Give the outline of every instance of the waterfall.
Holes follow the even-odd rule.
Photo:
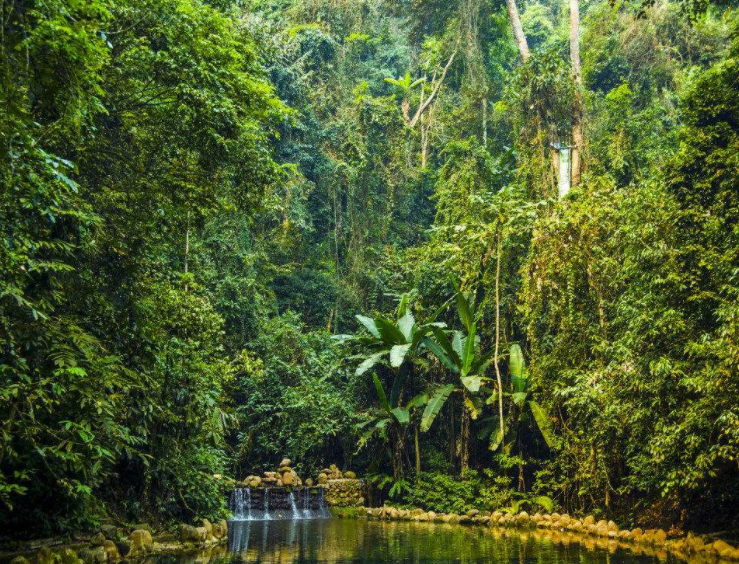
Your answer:
[[[244,487],[233,489],[229,502],[229,507],[233,515],[231,521],[297,520],[304,519],[326,518],[331,516],[324,495],[324,488],[313,489],[316,495],[311,495],[311,488],[259,488],[254,490]]]
[[[310,494],[310,488],[305,488],[303,494],[303,517],[308,519],[311,515],[310,502],[311,497]]]
[[[292,512],[292,518],[295,519],[300,519],[301,517],[297,509],[294,497],[294,495],[293,491],[290,491],[288,498],[288,500],[290,504]]]

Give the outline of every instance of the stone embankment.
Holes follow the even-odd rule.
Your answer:
[[[303,487],[319,487],[324,488],[324,497],[328,505],[334,507],[359,507],[365,503],[364,491],[365,483],[357,477],[356,473],[350,470],[342,472],[334,463],[320,471],[315,480],[311,477],[302,479],[292,467],[290,458],[283,458],[276,471],[265,471],[262,476],[250,475],[244,478],[240,485],[256,490],[269,488],[275,492],[282,489],[288,490]]]
[[[493,530],[510,529],[534,530],[543,532],[564,533],[571,542],[581,541],[587,543],[587,539],[596,539],[609,548],[623,547],[635,549],[650,549],[657,554],[670,552],[685,559],[694,559],[739,561],[739,548],[730,545],[724,541],[689,534],[685,537],[669,538],[663,529],[620,529],[615,522],[603,520],[596,521],[592,515],[580,519],[559,513],[530,515],[525,512],[514,514],[496,512],[483,514],[474,509],[465,514],[439,514],[418,509],[408,510],[384,506],[377,508],[361,508],[354,514],[372,519],[466,524],[486,526]]]
[[[85,542],[76,542],[72,544],[53,547],[44,547],[36,552],[14,556],[9,564],[99,564],[114,563],[126,560],[143,558],[153,554],[198,551],[226,544],[228,533],[228,526],[225,520],[215,523],[204,519],[199,527],[181,523],[176,533],[153,534],[149,525],[140,525],[129,532],[125,529],[108,526]]]

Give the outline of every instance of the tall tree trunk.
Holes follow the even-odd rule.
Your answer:
[[[460,474],[467,470],[469,467],[470,448],[470,414],[463,399],[462,404],[460,437]]]
[[[583,147],[583,129],[582,122],[583,118],[582,79],[579,40],[580,29],[579,0],[569,0],[570,14],[570,54],[573,79],[575,87],[575,96],[573,112],[572,139],[573,143],[571,173],[571,184],[574,188],[579,185],[581,176],[581,158]]]
[[[414,438],[415,454],[415,464],[416,482],[418,483],[420,482],[421,466],[420,445],[419,436],[419,429],[418,425],[415,425],[414,430],[415,434]]]
[[[500,430],[500,442],[503,446],[505,436],[503,404],[503,388],[499,362],[500,330],[500,281],[502,240],[501,226],[499,220],[497,232],[497,257],[495,287],[495,335],[494,358],[494,365],[496,374],[498,393],[499,420]]]
[[[522,27],[518,11],[514,0],[506,0],[506,4],[515,40],[520,54],[523,61],[527,61],[530,56],[530,53],[527,41],[524,33]]]

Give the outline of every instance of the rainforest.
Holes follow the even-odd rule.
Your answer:
[[[580,520],[582,528],[660,530],[670,537],[739,544],[739,19],[735,0],[1,0],[0,62],[0,551],[19,542],[90,537],[105,527],[114,541],[126,530],[226,527],[239,487],[268,507],[266,485],[286,492],[285,512],[332,502],[327,483],[363,488],[345,514],[430,521],[443,513],[453,522],[547,514]],[[449,532],[451,546],[470,546],[466,533]],[[317,528],[310,533],[355,537],[355,531]],[[366,539],[396,534],[373,529]]]

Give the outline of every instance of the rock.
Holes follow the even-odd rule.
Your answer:
[[[654,530],[652,537],[652,543],[660,545],[664,545],[667,539],[667,535],[665,531],[661,529]]]
[[[356,479],[356,473],[352,471],[346,471],[348,472],[344,472],[344,478],[351,479]]]
[[[595,520],[593,516],[591,515],[589,515],[584,518],[583,523],[585,526],[595,524]]]
[[[726,558],[730,556],[734,549],[731,545],[722,540],[718,540],[713,542],[711,546],[715,553],[721,557]]]
[[[107,561],[111,561],[115,562],[120,560],[120,554],[116,545],[113,541],[109,540],[105,540],[102,548],[106,551]]]
[[[17,556],[11,560],[9,564],[30,564],[30,563],[25,557],[21,556]]]
[[[478,515],[479,514],[479,510],[475,509],[472,509],[468,511],[467,510],[466,515],[470,517],[474,517]]]
[[[608,520],[607,527],[609,531],[619,532],[617,531],[619,530],[617,525],[614,521],[610,520],[609,522]]]
[[[207,531],[205,527],[196,527],[186,524],[180,524],[179,528],[180,538],[181,542],[188,542],[203,543],[207,538]]]
[[[129,536],[130,544],[130,548],[127,556],[132,557],[144,555],[152,551],[153,545],[153,539],[151,534],[149,531],[142,529],[136,529]]]
[[[104,544],[106,539],[104,535],[102,533],[98,533],[91,538],[90,542],[91,546],[96,547],[105,545]]]
[[[56,559],[54,553],[47,547],[42,547],[36,554],[36,560],[37,564],[55,564]]]
[[[314,482],[312,478],[310,477],[305,480],[305,486],[310,487],[314,486]]]
[[[202,522],[202,527],[205,529],[206,533],[206,540],[211,540],[214,538],[213,531],[213,526],[211,522],[207,519],[203,519]]]
[[[318,477],[318,484],[326,484],[328,480],[328,476],[327,474],[322,472]]]
[[[282,482],[284,486],[289,486],[296,485],[294,477],[292,472],[290,471],[286,471],[282,476]]]
[[[79,551],[79,556],[85,564],[104,564],[107,560],[107,554],[104,547],[99,546],[91,549],[83,549]]]
[[[78,555],[73,549],[69,548],[63,548],[58,554],[61,564],[81,564],[81,560]]]
[[[287,472],[292,472],[292,469],[288,466],[282,466],[278,468],[278,472],[279,474],[283,474]]]
[[[140,524],[136,524],[131,526],[129,529],[131,532],[137,530],[143,530],[147,531],[151,533],[153,531],[150,525],[146,523],[142,523]]]
[[[283,458],[279,465],[281,467],[290,467],[291,465],[291,460],[288,458]]]

